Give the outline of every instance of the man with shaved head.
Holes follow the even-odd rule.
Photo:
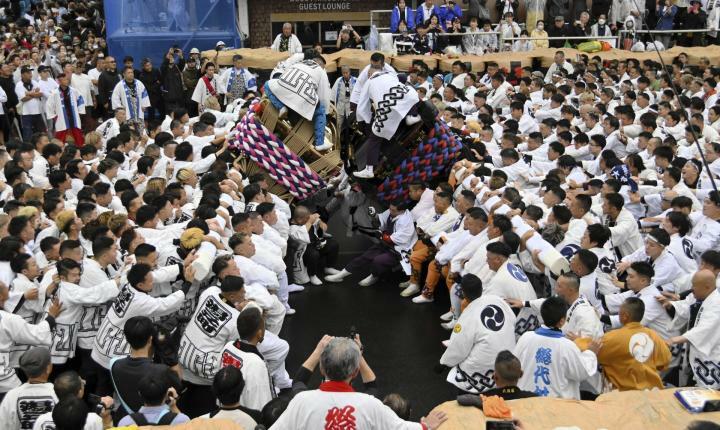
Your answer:
[[[614,387],[622,391],[627,390],[639,390],[657,388],[662,388],[663,384],[659,372],[667,368],[672,357],[668,347],[660,336],[653,330],[641,325],[645,312],[645,306],[643,300],[637,297],[628,297],[622,304],[619,311],[619,318],[623,328],[607,332],[603,337],[603,345],[598,353],[598,362],[602,367],[603,374]],[[582,343],[583,339],[577,342]]]
[[[704,269],[697,272],[692,278],[692,293],[696,301],[684,313],[681,307],[675,306],[676,312],[676,318],[687,318],[688,322],[687,329],[682,335],[670,338],[667,342],[671,346],[677,344],[688,344],[688,351],[689,363],[697,386],[713,389],[720,389],[720,331],[718,327],[720,323],[720,294],[716,287],[716,275],[710,270]]]

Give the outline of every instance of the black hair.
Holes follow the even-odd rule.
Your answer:
[[[558,296],[551,296],[542,303],[540,312],[543,321],[546,326],[553,328],[559,328],[558,325],[561,320],[565,318],[568,308],[566,301]]]
[[[144,347],[153,336],[155,332],[155,328],[151,319],[146,316],[136,316],[128,319],[125,323],[123,329],[124,335],[131,348],[136,350]]]
[[[471,301],[481,296],[482,295],[483,287],[482,281],[475,275],[471,274],[465,274],[461,279],[460,284],[464,297]]]
[[[238,333],[241,339],[249,340],[262,326],[263,322],[262,312],[256,307],[250,307],[245,309],[238,315],[236,323]]]
[[[242,277],[238,276],[231,275],[225,277],[221,283],[220,288],[222,292],[235,292],[240,290],[244,288],[244,281]]]
[[[127,279],[129,284],[133,287],[137,287],[138,284],[142,283],[145,279],[148,273],[152,272],[152,268],[146,264],[134,264],[130,269],[127,274]]]
[[[212,391],[215,396],[221,405],[233,405],[239,402],[245,384],[242,373],[237,367],[231,366],[227,366],[220,369],[216,374],[213,379]]]

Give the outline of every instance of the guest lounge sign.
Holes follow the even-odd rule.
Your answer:
[[[336,12],[367,11],[367,2],[363,0],[288,0],[287,7],[282,8],[288,10],[288,12]]]

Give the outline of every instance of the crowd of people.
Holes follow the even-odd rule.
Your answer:
[[[446,293],[451,304],[439,323],[451,334],[438,354],[438,372],[454,387],[462,404],[479,404],[480,395],[508,400],[536,396],[589,400],[609,390],[640,390],[690,386],[720,389],[720,294],[717,289],[720,268],[720,108],[717,91],[720,70],[705,59],[692,66],[683,53],[668,67],[651,60],[604,61],[584,55],[570,62],[559,49],[548,70],[503,70],[494,62],[477,73],[458,60],[449,74],[437,73],[418,59],[409,70],[395,71],[379,52],[356,74],[345,66],[331,87],[321,52],[311,48],[278,65],[265,83],[235,55],[227,68],[191,49],[187,59],[179,47],[170,47],[159,70],[145,59],[138,71],[129,57],[119,69],[103,41],[101,7],[93,2],[0,2],[7,31],[0,80],[2,143],[0,155],[0,421],[6,429],[96,429],[137,424],[181,424],[197,417],[232,420],[243,429],[366,428],[439,428],[448,417],[435,411],[412,423],[405,393],[381,395],[359,338],[323,336],[299,369],[285,369],[290,345],[280,334],[286,317],[295,313],[288,295],[353,279],[360,286],[388,285],[398,271],[407,275],[398,292],[412,306],[427,306]],[[261,92],[285,119],[314,122],[316,151],[332,149],[323,135],[332,104],[342,129],[356,122],[365,139],[361,171],[341,171],[320,194],[333,198],[320,204],[288,203],[269,191],[271,179],[263,173],[247,174],[231,147],[237,122]],[[374,244],[343,267],[338,267],[339,241],[328,232],[328,221],[342,201],[354,199],[366,183],[387,170],[387,150],[400,135],[439,122],[462,148],[440,181],[410,183],[407,195],[370,214]],[[421,16],[441,15],[451,24],[463,14],[451,1],[438,7],[426,1]],[[272,46],[282,51],[299,49],[288,24]],[[349,26],[340,43],[358,43],[359,35]],[[403,17],[421,30],[425,21],[406,11]],[[315,390],[309,382],[316,369],[324,380]],[[508,1],[497,8],[514,13],[518,4]]]
[[[674,2],[670,0],[643,1],[635,0],[608,0],[591,2],[562,0],[533,0],[525,2],[521,8],[519,0],[500,0],[489,2],[474,0],[427,0],[417,3],[416,9],[408,0],[397,0],[391,11],[389,31],[393,36],[398,54],[429,54],[436,53],[481,55],[501,51],[524,52],[539,48],[561,48],[565,46],[575,47],[593,40],[606,42],[612,47],[636,50],[655,50],[651,43],[655,41],[657,49],[668,49],[675,45],[686,46],[703,46],[715,43],[720,22],[720,15],[714,2],[697,0]],[[345,24],[338,34],[336,48],[362,48],[366,43],[352,26]],[[299,41],[290,37],[292,28],[288,27],[274,40],[273,49],[281,51],[302,52]],[[659,30],[651,37],[644,30]],[[523,9],[524,23],[519,18],[519,9]],[[280,46],[279,42],[288,40],[294,43]]]

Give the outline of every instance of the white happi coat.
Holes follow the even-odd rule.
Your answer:
[[[602,248],[592,248],[589,250],[596,255],[598,259],[598,264],[594,272],[597,277],[598,290],[600,294],[604,295],[609,294],[613,294],[619,291],[618,287],[615,286],[612,280],[616,275],[616,257],[613,252],[604,247]]]
[[[178,354],[178,360],[183,368],[183,378],[189,382],[200,385],[211,385],[214,376],[220,367],[220,356],[227,342],[239,338],[235,321],[240,313],[231,303],[227,303],[225,299],[220,295],[221,291],[218,287],[213,286],[208,288],[201,294],[199,304],[185,330],[181,339]]]
[[[19,430],[32,429],[35,422],[38,417],[44,414],[52,411],[58,400],[53,388],[53,384],[48,382],[44,383],[32,384],[27,382],[8,392],[0,407],[0,415],[3,421],[2,428],[9,430]]]
[[[404,271],[408,276],[411,272],[410,255],[414,246],[417,241],[417,236],[412,215],[409,211],[406,210],[396,218],[393,227],[393,231],[390,237],[394,244],[394,249],[401,256],[400,263]],[[380,230],[384,231],[390,220],[390,212],[387,210],[378,216],[381,223]]]
[[[225,367],[232,366],[238,368],[242,373],[245,384],[240,399],[240,404],[245,407],[256,410],[261,410],[270,401],[275,397],[275,390],[268,369],[266,362],[256,347],[236,340],[237,341],[227,343],[222,351],[221,360],[221,367]]]
[[[51,354],[52,364],[63,364],[75,356],[75,351],[78,344],[79,331],[83,325],[83,316],[88,315],[94,315],[95,305],[109,301],[116,297],[119,291],[115,281],[105,281],[86,287],[62,281],[58,287],[56,295],[63,306],[63,311],[56,319],[56,327],[52,339]]]
[[[523,365],[523,375],[518,382],[518,387],[523,390],[534,392],[539,396],[580,400],[580,383],[597,373],[597,356],[590,350],[581,352],[574,342],[564,337],[563,331],[550,329],[543,326],[535,331],[525,333],[518,341],[513,353]]]
[[[342,382],[329,381],[321,384],[318,390],[305,391],[298,394],[292,399],[287,409],[272,426],[269,430],[339,429],[348,428],[367,429],[420,430],[425,428],[422,424],[403,420],[387,406],[378,399],[368,394],[354,392],[351,386]]]
[[[268,85],[273,94],[289,109],[291,109],[307,120],[312,120],[316,107],[321,104],[328,110],[331,98],[331,91],[327,74],[323,68],[313,60],[306,60],[294,64],[282,73],[279,78],[269,80]]]
[[[351,93],[350,102],[355,104],[359,104],[361,99],[361,94],[366,86],[369,78],[368,73],[370,69],[371,65],[367,65],[359,74],[356,82]],[[397,74],[396,70],[388,63],[384,63],[383,70],[384,72],[388,72],[392,74]]]
[[[689,362],[698,386],[718,390],[720,389],[720,331],[718,327],[720,323],[720,293],[716,289],[704,300],[698,312],[695,322],[694,327],[682,335],[688,340],[689,348]]]
[[[573,333],[581,337],[597,338],[603,336],[603,327],[598,314],[590,301],[581,294],[570,306],[566,313],[566,321],[561,329],[564,334]],[[530,302],[531,307],[539,314],[541,305],[546,299],[538,299]]]
[[[213,89],[214,93],[210,91],[210,90],[206,84],[204,78],[206,75],[201,76],[197,83],[192,95],[190,99],[198,104],[198,108],[200,112],[204,112],[205,106],[204,107],[205,102],[209,97],[213,96],[217,96],[219,93],[220,80],[217,74],[214,74],[212,78],[209,79],[209,82]]]
[[[694,254],[696,261],[700,262],[700,256],[706,251],[710,249],[717,250],[720,246],[720,222],[711,219],[700,212],[694,212],[689,215],[692,225],[692,230],[686,237],[692,244],[691,250]]]
[[[22,317],[5,311],[6,310],[0,309],[0,393],[4,393],[15,387],[20,386],[20,381],[16,374],[14,369],[10,364],[10,351],[14,344],[24,344],[38,346],[49,346],[52,341],[52,332],[50,328],[50,324],[46,321],[42,321],[35,325],[27,323]]]
[[[109,300],[116,298],[113,296],[105,303],[98,301],[92,301],[90,306],[83,306],[83,311],[78,332],[78,347],[90,350],[93,348],[94,339],[101,324],[107,313],[110,304]],[[106,270],[110,273],[110,277],[95,259],[85,258],[82,263],[83,271],[80,281],[79,286],[83,288],[90,288],[103,283],[110,281],[115,272],[111,265],[107,265]]]
[[[146,89],[141,81],[134,78],[134,82],[137,99],[135,109],[131,109],[130,88],[127,82],[124,79],[117,83],[112,93],[112,106],[113,110],[121,107],[125,109],[128,120],[144,121],[144,109],[145,109],[151,106],[149,96]]]
[[[297,282],[304,283],[309,282],[309,278],[303,257],[308,245],[311,243],[308,229],[303,225],[291,225],[289,229],[289,238],[293,240],[295,246],[293,255],[291,260],[293,265],[292,269],[294,278]]]
[[[500,351],[513,349],[515,345],[515,338],[514,334],[516,317],[509,305],[500,297],[483,293],[481,297],[472,301],[461,314],[450,338],[450,342],[445,352],[440,359],[441,364],[452,367],[447,377],[447,381],[462,390],[473,393],[482,393],[495,387],[493,377],[495,359]]]
[[[399,81],[396,75],[385,71],[376,73],[368,79],[367,84],[363,87],[357,107],[357,120],[371,124],[372,132],[377,136],[387,140],[391,139],[409,111],[420,101],[414,88]],[[374,117],[372,111],[372,104],[375,108]]]
[[[182,291],[177,291],[164,298],[156,298],[127,284],[121,290],[112,304],[100,327],[94,340],[91,356],[95,362],[108,369],[113,358],[128,355],[130,351],[130,347],[126,339],[123,330],[126,321],[135,316],[147,316],[160,317],[175,312],[182,306],[185,296]]]
[[[483,295],[487,294],[496,295],[503,298],[511,298],[523,301],[535,300],[537,296],[534,290],[522,268],[510,262],[505,262],[498,270],[487,285],[483,290]],[[540,317],[538,313],[531,308],[522,308],[518,314],[515,327],[515,334],[519,336],[528,331],[533,330],[539,326]]]
[[[438,214],[434,208],[428,211],[417,220],[417,227],[421,229],[427,235],[432,237],[444,232],[450,232],[460,215],[451,205],[443,214]]]
[[[69,95],[71,106],[71,112],[68,112],[64,103],[60,88],[55,89],[50,95],[46,104],[46,114],[48,119],[53,119],[56,132],[64,131],[68,129],[69,119],[71,115],[76,129],[81,129],[81,123],[80,115],[85,113],[85,101],[78,91],[72,87],[68,87]]]
[[[104,142],[105,142],[111,138],[117,136],[120,132],[120,124],[116,118],[110,118],[98,126],[95,131],[97,131],[101,136]]]

